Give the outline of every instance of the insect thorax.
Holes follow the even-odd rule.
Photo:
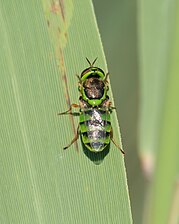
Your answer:
[[[106,98],[107,96],[108,86],[104,80],[98,77],[94,76],[90,77],[89,77],[80,83],[80,86],[79,91],[81,92],[82,98],[85,101],[90,105],[93,107],[100,106]]]
[[[99,99],[103,97],[104,93],[104,89],[105,85],[103,81],[97,78],[92,78],[94,77],[90,78],[86,80],[85,81],[83,85],[86,96],[90,99]]]

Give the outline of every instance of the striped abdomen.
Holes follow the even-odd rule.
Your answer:
[[[103,150],[110,142],[110,134],[111,126],[110,117],[110,113],[104,109],[99,109],[89,108],[82,111],[80,117],[80,131],[83,143],[84,143],[87,148],[91,151],[95,152],[99,152]]]

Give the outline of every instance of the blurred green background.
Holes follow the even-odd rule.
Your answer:
[[[140,165],[137,153],[137,132],[139,100],[139,87],[138,64],[137,41],[137,1],[114,1],[111,5],[111,1],[93,1],[93,2],[100,32],[108,65],[109,72],[111,73],[110,79],[114,96],[115,104],[117,110],[118,118],[120,123],[123,146],[126,152],[125,160],[127,169],[128,180],[134,223],[141,223],[141,212],[143,205],[144,189],[145,182],[141,172]]]
[[[110,78],[119,120],[120,124],[123,146],[126,152],[125,160],[127,172],[129,189],[134,223],[155,223],[159,224],[168,223],[179,223],[179,197],[178,174],[179,154],[178,150],[179,142],[177,136],[179,132],[179,121],[178,116],[179,112],[178,101],[179,68],[178,64],[179,58],[179,20],[178,16],[179,12],[179,5],[177,1],[143,1],[139,0],[129,1],[115,1],[99,0],[93,2],[106,57],[109,71],[111,74]]]

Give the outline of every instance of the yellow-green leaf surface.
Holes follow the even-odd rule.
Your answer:
[[[112,143],[109,152],[104,159],[100,158],[89,158],[83,151],[80,140],[65,152],[62,148],[69,143],[74,136],[78,121],[78,116],[57,116],[57,112],[66,111],[70,103],[78,103],[78,88],[76,74],[80,74],[82,70],[88,66],[85,56],[92,60],[98,57],[96,64],[107,72],[104,55],[95,19],[91,1],[38,1],[0,1],[0,42],[1,46],[0,57],[1,77],[0,100],[1,115],[0,120],[1,127],[0,138],[0,223],[113,223],[132,223],[127,183],[124,164],[124,157]],[[117,118],[114,111],[112,118],[115,139],[120,144],[120,136]],[[100,160],[97,166],[94,160]]]

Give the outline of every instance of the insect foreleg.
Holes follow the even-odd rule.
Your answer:
[[[108,83],[107,79],[110,73],[108,72],[105,77],[104,82],[104,83]]]
[[[78,108],[80,106],[77,104],[71,104],[69,109],[67,111],[60,113],[56,114],[58,115],[71,114],[72,114],[72,108]]]

